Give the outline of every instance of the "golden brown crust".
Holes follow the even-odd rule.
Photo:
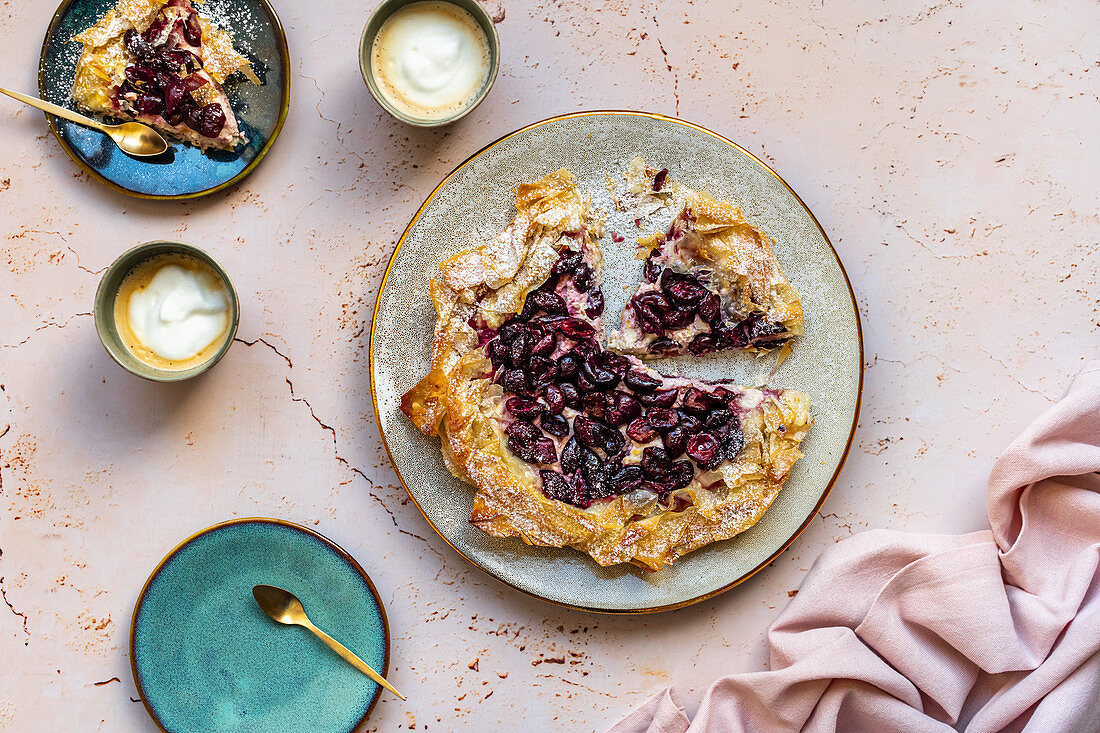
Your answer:
[[[530,544],[577,548],[603,565],[631,562],[656,571],[704,544],[733,536],[754,524],[774,500],[800,453],[797,447],[810,425],[809,398],[799,392],[727,387],[740,394],[741,426],[746,444],[736,460],[701,474],[690,486],[674,491],[666,504],[649,491],[637,491],[595,503],[586,510],[545,496],[536,470],[510,452],[501,425],[502,389],[490,380],[491,366],[469,322],[473,317],[495,324],[521,309],[527,293],[545,281],[561,247],[586,227],[587,203],[577,194],[572,176],[562,169],[533,184],[518,187],[516,217],[502,235],[491,242],[456,255],[441,264],[441,276],[432,279],[431,295],[439,315],[432,347],[432,370],[403,397],[401,408],[423,433],[440,435],[445,463],[455,476],[476,486],[471,522],[490,535],[519,538]],[[594,239],[584,244],[600,257]]]

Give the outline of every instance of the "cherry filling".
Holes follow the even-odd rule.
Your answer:
[[[125,48],[134,56],[134,63],[125,68],[125,79],[116,91],[116,100],[120,108],[134,115],[160,115],[171,125],[184,124],[205,137],[215,138],[220,134],[226,122],[225,113],[220,104],[212,103],[200,107],[191,93],[209,82],[198,71],[203,68],[202,60],[190,50],[179,48],[168,48],[171,39],[181,37],[193,47],[198,47],[201,40],[201,29],[197,15],[193,10],[183,18],[168,16],[163,8],[143,34],[131,28],[123,36]]]
[[[503,388],[509,450],[522,460],[538,467],[545,496],[583,508],[605,499],[645,488],[667,503],[671,492],[689,485],[700,470],[709,470],[737,457],[744,445],[736,394],[722,387],[666,387],[659,375],[634,368],[627,357],[602,349],[594,320],[603,310],[603,296],[595,282],[595,273],[579,253],[566,249],[554,266],[548,282],[528,295],[523,310],[496,329],[479,328],[479,340],[493,366],[492,379]],[[702,303],[709,295],[701,285],[686,281],[662,298],[679,303]],[[572,289],[586,298],[562,297]],[[642,446],[639,459],[632,456],[635,446]]]
[[[734,322],[724,313],[720,296],[694,274],[677,272],[660,264],[654,258],[661,253],[663,245],[653,250],[643,266],[643,276],[647,282],[658,285],[659,289],[645,291],[634,295],[627,307],[632,311],[639,329],[644,333],[657,336],[648,346],[654,353],[671,352],[680,348],[666,333],[695,325],[699,331],[688,344],[688,351],[697,356],[725,349],[747,347],[772,348],[782,345],[790,338],[784,325],[766,321],[764,312],[754,311],[742,320]],[[664,242],[673,241],[681,237],[694,224],[691,215],[687,214],[675,219]]]

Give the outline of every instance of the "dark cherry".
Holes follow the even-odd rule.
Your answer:
[[[641,484],[644,479],[644,475],[642,469],[636,465],[625,466],[615,472],[609,477],[608,482],[609,487],[612,492],[619,495],[627,493],[636,489]]]
[[[185,118],[185,122],[188,127],[197,132],[202,133],[203,125],[203,110],[197,107],[188,108]]]
[[[534,420],[543,414],[544,409],[542,405],[533,400],[521,397],[512,397],[507,400],[506,405],[507,410],[515,416],[525,420]]]
[[[558,358],[559,378],[565,380],[572,379],[580,372],[583,361],[575,352],[570,351],[562,355]]]
[[[558,260],[554,265],[552,269],[553,274],[558,275],[573,273],[583,261],[583,255],[580,253],[575,253],[570,250],[566,249]]]
[[[708,430],[717,430],[729,424],[734,415],[731,410],[721,408],[712,411],[707,415],[704,422],[705,426]]]
[[[605,420],[613,426],[625,425],[641,415],[642,407],[635,397],[619,390],[616,390],[607,395],[605,403]]]
[[[172,115],[180,105],[186,93],[182,80],[177,77],[170,77],[164,89],[165,109],[165,115]]]
[[[695,319],[695,314],[691,309],[684,307],[679,308],[674,308],[666,312],[661,315],[661,321],[664,328],[671,330],[679,330],[691,324]]]
[[[741,328],[745,334],[746,339],[751,342],[768,337],[778,335],[786,332],[786,327],[781,324],[777,324],[764,320],[762,314],[754,313],[741,323]]]
[[[610,369],[605,368],[597,357],[593,357],[585,361],[583,368],[583,372],[577,379],[585,378],[593,384],[596,389],[603,391],[607,391],[612,389],[620,382],[620,375]]]
[[[677,426],[666,432],[662,436],[662,443],[665,449],[672,458],[678,457],[685,452],[689,437],[688,432],[681,426]]]
[[[661,266],[654,261],[652,256],[646,259],[643,269],[643,274],[646,280],[651,283],[657,282],[661,275],[662,270]]]
[[[723,456],[722,447],[718,439],[710,433],[704,432],[692,436],[689,440],[686,449],[687,455],[705,469],[712,469],[722,462]]]
[[[548,333],[540,336],[533,342],[530,350],[532,354],[547,356],[553,352],[557,345],[557,337],[552,333]]]
[[[509,447],[516,455],[526,462],[530,463],[551,464],[558,460],[554,443],[551,439],[546,437],[531,423],[523,421],[516,421],[506,428]]]
[[[517,337],[527,332],[527,328],[523,323],[516,321],[508,321],[502,325],[498,331],[498,337],[501,342],[507,345],[512,343]]]
[[[584,370],[576,376],[576,384],[582,395],[591,392],[598,391],[596,386],[586,374]]]
[[[561,466],[564,473],[572,473],[580,469],[583,464],[585,454],[588,450],[583,447],[576,437],[571,437],[567,442],[563,449],[561,456]]]
[[[183,33],[184,37],[189,44],[196,47],[200,45],[201,37],[201,27],[199,23],[197,13],[190,13],[183,22]]]
[[[126,80],[130,82],[137,88],[141,88],[141,85],[152,85],[155,80],[155,74],[151,69],[143,65],[131,65],[126,68],[124,73]]]
[[[516,368],[506,369],[501,376],[500,383],[503,389],[507,392],[519,395],[527,393],[529,388],[527,378],[524,371]]]
[[[707,333],[703,333],[695,336],[688,345],[688,351],[695,356],[702,356],[715,351],[720,347],[718,341],[713,334]]]
[[[564,315],[568,313],[565,301],[561,296],[554,292],[548,292],[539,290],[532,293],[528,296],[528,300],[532,302],[537,308],[550,314],[557,315]]]
[[[200,88],[206,84],[207,80],[202,75],[194,73],[182,78],[187,91],[192,92]]]
[[[606,428],[603,434],[604,441],[601,447],[609,457],[619,454],[625,448],[627,441],[624,435],[618,429],[610,428]]]
[[[657,314],[665,312],[671,309],[672,307],[667,298],[659,291],[650,291],[634,296],[636,302],[645,306]]]
[[[529,373],[532,387],[537,390],[554,382],[558,377],[558,366],[554,361],[546,357],[536,355],[531,357],[528,362],[527,369]]]
[[[542,416],[540,423],[543,430],[551,435],[558,437],[565,437],[569,431],[569,423],[565,418],[558,414],[551,414]]]
[[[691,463],[687,461],[678,461],[673,463],[669,471],[669,489],[674,490],[686,487],[691,483],[695,475],[695,470]]]
[[[563,335],[574,340],[588,339],[595,335],[595,328],[589,323],[578,318],[572,317],[567,317],[558,324],[558,328]]]
[[[580,409],[583,404],[581,395],[576,385],[569,382],[562,382],[557,385],[561,392],[566,406],[575,409]]]
[[[659,432],[667,432],[680,423],[680,416],[678,412],[671,409],[659,407],[652,407],[647,412],[645,417],[651,426]]]
[[[555,471],[549,470],[541,470],[540,475],[543,485],[543,493],[549,498],[573,504],[575,501],[575,493],[569,481],[561,474]]]
[[[735,428],[730,430],[723,441],[723,452],[727,460],[734,461],[740,453],[744,447],[744,437],[739,425]]]
[[[588,296],[585,312],[589,318],[597,318],[601,316],[604,310],[605,304],[604,297],[601,290],[595,289],[590,292]]]
[[[694,414],[703,415],[708,413],[712,408],[716,406],[716,400],[707,393],[695,387],[691,387],[685,392],[681,407],[685,410]]]
[[[661,380],[643,373],[632,370],[626,372],[624,379],[625,384],[634,391],[647,393],[651,392],[661,385]]]
[[[128,51],[140,59],[149,59],[153,57],[155,51],[149,41],[133,29],[128,29],[124,35],[124,43]]]
[[[587,508],[593,503],[593,498],[582,473],[578,472],[572,475],[571,484],[575,498],[573,504],[581,508]]]
[[[164,109],[164,100],[160,97],[153,94],[140,94],[134,104],[136,109],[139,114],[147,114],[154,115],[161,114]]]
[[[670,456],[664,449],[655,447],[648,447],[643,450],[641,459],[640,466],[645,475],[652,479],[660,479],[666,477],[671,464]]]
[[[584,445],[590,447],[597,447],[601,444],[600,425],[597,421],[589,418],[583,415],[578,415],[574,418],[573,427],[576,438]]]
[[[161,42],[161,37],[168,24],[168,18],[161,10],[150,25],[142,34],[143,39],[151,45],[154,43]]]
[[[654,176],[653,187],[653,191],[657,192],[662,189],[669,172],[668,169],[662,169]]]
[[[573,279],[574,285],[578,292],[585,293],[593,286],[595,276],[593,270],[589,264],[582,262],[577,267],[574,273]]]
[[[515,367],[521,367],[525,365],[530,354],[529,347],[529,337],[527,332],[523,332],[516,337],[509,345],[506,360],[509,365]]]
[[[709,291],[695,278],[688,275],[672,280],[664,290],[670,298],[685,305],[696,305],[708,295]]]
[[[496,339],[488,343],[486,350],[487,354],[494,368],[498,368],[504,363],[508,349],[504,343]]]
[[[654,427],[643,417],[638,417],[629,424],[626,431],[627,436],[636,442],[643,443],[650,441],[658,434]]]
[[[544,393],[544,397],[548,411],[553,414],[560,414],[565,406],[565,398],[562,389],[557,385],[552,384],[547,386]]]
[[[581,468],[581,473],[588,490],[588,496],[592,501],[611,495],[607,482],[609,472],[596,455],[590,452],[585,455],[583,464]]]
[[[659,315],[651,308],[643,303],[638,301],[637,296],[631,301],[630,306],[633,310],[637,323],[642,332],[658,335],[663,335],[664,331]]]
[[[200,133],[207,137],[217,137],[221,132],[226,122],[226,117],[224,111],[220,105],[213,103],[205,105],[202,109],[203,115],[202,130],[201,128]]]
[[[678,348],[678,344],[671,339],[662,337],[663,338],[658,338],[649,344],[649,351],[656,353],[670,353],[674,351]]]
[[[645,405],[659,407],[671,407],[676,401],[678,397],[678,391],[674,388],[671,389],[657,390],[647,394],[639,394],[637,398]]]
[[[699,304],[697,310],[700,317],[707,323],[714,323],[721,315],[721,302],[719,296],[714,293],[709,293]]]
[[[680,425],[689,436],[696,433],[703,429],[703,424],[700,419],[690,414],[680,411]]]
[[[603,420],[605,417],[606,396],[601,392],[593,390],[593,391],[582,393],[583,411],[588,416],[597,420]]]

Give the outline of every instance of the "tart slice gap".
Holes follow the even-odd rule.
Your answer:
[[[803,332],[803,313],[798,294],[788,281],[773,252],[772,241],[766,233],[748,223],[739,208],[726,201],[718,201],[706,192],[689,189],[668,177],[668,171],[649,168],[639,159],[633,161],[625,174],[634,202],[658,199],[678,212],[667,231],[639,239],[639,259],[644,259],[643,280],[623,311],[620,329],[611,335],[608,347],[644,358],[656,358],[690,353],[696,356],[732,349],[765,352],[784,345]]]
[[[247,142],[222,85],[231,74],[240,73],[256,84],[260,83],[245,57],[234,49],[232,36],[200,15],[189,0],[121,0],[96,23],[72,39],[84,47],[77,64],[72,97],[79,107],[87,111],[145,123],[169,136],[203,149],[230,151]]]

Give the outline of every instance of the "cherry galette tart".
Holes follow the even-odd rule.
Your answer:
[[[576,190],[574,177],[564,169],[516,190],[517,216],[498,238],[444,260],[429,289],[438,314],[433,343],[431,372],[402,397],[401,408],[424,434],[440,436],[445,463],[455,476],[476,486],[471,522],[490,535],[519,537],[529,544],[577,548],[604,565],[628,562],[656,571],[698,547],[733,536],[753,525],[773,501],[800,455],[799,446],[811,423],[808,395],[791,390],[748,387],[661,375],[635,358],[601,347],[604,300],[601,288],[602,255],[595,238],[601,228]]]
[[[238,71],[254,83],[260,83],[246,59],[234,49],[232,36],[197,13],[190,0],[121,0],[94,25],[72,38],[85,46],[77,64],[72,96],[79,106],[87,111],[143,122],[175,138],[204,149],[232,150],[246,141],[223,88],[226,78]]]
[[[783,345],[803,331],[803,313],[797,293],[788,282],[773,253],[769,236],[746,221],[741,210],[704,192],[691,190],[669,179],[667,170],[649,169],[637,158],[626,172],[631,193],[660,198],[678,211],[668,230],[639,240],[644,280],[624,310],[620,329],[609,337],[610,348],[645,358],[690,353],[698,356],[728,349],[766,351]]]

